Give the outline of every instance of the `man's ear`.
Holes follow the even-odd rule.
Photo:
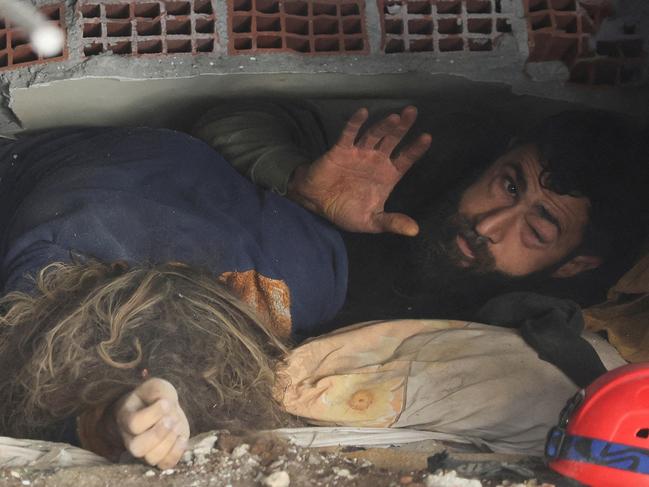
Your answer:
[[[556,270],[553,272],[552,277],[559,278],[567,278],[572,277],[582,272],[599,267],[602,262],[601,257],[593,255],[578,255],[569,260]]]

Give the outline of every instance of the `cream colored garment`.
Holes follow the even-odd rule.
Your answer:
[[[397,320],[357,325],[312,340],[293,350],[287,359],[286,374],[291,383],[283,390],[283,404],[288,412],[303,417],[313,424],[364,427],[404,427],[437,432],[441,438],[486,445],[495,451],[541,454],[547,431],[557,422],[559,411],[578,389],[558,368],[539,359],[535,351],[526,345],[516,330],[466,322],[434,320]],[[595,335],[587,334],[586,338],[595,348],[608,369],[624,365],[624,361],[606,341]]]

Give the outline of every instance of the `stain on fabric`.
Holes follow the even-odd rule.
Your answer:
[[[353,394],[349,401],[349,406],[353,409],[361,411],[365,410],[372,404],[373,400],[373,396],[370,390],[359,390]]]

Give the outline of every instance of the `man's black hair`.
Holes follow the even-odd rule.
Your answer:
[[[516,145],[533,144],[538,149],[543,170],[540,177],[542,186],[557,193],[588,197],[590,201],[589,220],[581,245],[573,255],[581,254],[596,255],[602,257],[608,272],[619,272],[630,263],[647,233],[647,210],[649,199],[649,155],[642,143],[640,132],[627,120],[618,115],[601,111],[566,111],[548,118],[516,141]]]

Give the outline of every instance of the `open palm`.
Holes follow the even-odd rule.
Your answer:
[[[371,233],[390,232],[412,236],[418,234],[418,225],[412,218],[400,213],[389,213],[384,211],[384,205],[394,187],[416,160],[420,158],[430,146],[431,138],[429,134],[423,134],[393,157],[393,152],[415,121],[417,114],[416,107],[407,106],[400,115],[393,114],[373,125],[357,140],[361,128],[368,116],[367,110],[363,108],[357,111],[347,123],[338,142],[320,158],[309,166],[302,166],[297,169],[289,188],[289,195],[304,206],[328,219],[341,228],[349,231]]]

